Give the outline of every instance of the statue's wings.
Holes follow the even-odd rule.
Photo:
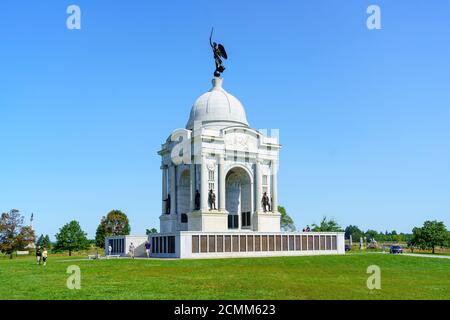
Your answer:
[[[229,58],[228,57],[224,47],[222,44],[218,44],[218,48],[222,57],[225,59]]]

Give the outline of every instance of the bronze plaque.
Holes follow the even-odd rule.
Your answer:
[[[314,248],[315,250],[319,250],[320,248],[320,241],[319,236],[314,236]]]
[[[210,235],[209,238],[209,252],[216,252],[215,236],[214,235]]]
[[[300,235],[296,235],[295,238],[295,249],[298,250],[296,251],[301,250],[301,237]]]
[[[326,236],[326,250],[330,250],[332,249],[331,242],[331,236],[327,235],[329,236]]]
[[[302,238],[302,251],[304,251],[308,250],[308,245],[307,236],[303,236],[305,235],[301,236]]]
[[[264,235],[261,237],[262,243],[262,251],[268,251],[268,236]]]
[[[281,251],[281,237],[282,236],[278,235],[276,237],[275,235],[276,245],[276,251]]]
[[[269,251],[274,251],[274,245],[275,247],[274,242],[274,236],[272,235],[273,236],[269,236]]]
[[[239,250],[239,236],[235,235],[233,235],[232,238],[232,251],[234,252],[238,252]]]
[[[283,235],[282,238],[282,251],[286,251],[290,250],[288,248],[288,237]]]
[[[192,235],[192,253],[199,253],[199,237],[198,235],[194,235],[193,237]]]
[[[325,250],[326,248],[325,242],[326,238],[325,236],[320,236],[320,250]]]
[[[230,235],[226,235],[225,238],[225,252],[231,252],[231,237]]]
[[[223,252],[223,237],[222,235],[218,235],[217,238],[217,252]]]
[[[289,249],[290,251],[294,251],[294,236],[290,235],[289,238]]]
[[[245,252],[247,251],[246,248],[246,237],[247,236],[243,235],[238,236],[240,237],[240,250],[241,252]]]
[[[201,247],[201,252],[203,253],[207,252],[207,237],[206,235],[202,235],[200,239]]]
[[[255,238],[255,251],[261,251],[261,237],[260,235],[256,235]]]
[[[251,251],[250,252],[254,251],[253,241],[254,237],[253,235],[248,235],[247,238],[247,251]]]
[[[314,239],[313,236],[308,236],[308,250],[312,251],[313,249],[314,251],[314,242],[313,244]]]

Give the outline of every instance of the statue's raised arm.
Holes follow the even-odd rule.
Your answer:
[[[211,31],[210,38],[209,39],[210,45],[213,49],[214,48],[212,40],[213,33],[214,31],[214,26]]]

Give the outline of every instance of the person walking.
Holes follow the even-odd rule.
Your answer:
[[[145,249],[147,257],[148,258],[150,257],[150,253],[151,245],[149,241],[147,241],[145,245]]]
[[[37,246],[36,251],[36,256],[37,264],[39,265],[41,264],[42,254],[40,247],[41,246]]]
[[[113,249],[111,245],[109,245],[108,248],[108,255],[111,255],[112,253],[112,249]]]
[[[44,246],[42,253],[42,257],[43,265],[46,266],[46,263],[48,255],[47,249]]]
[[[134,259],[135,257],[135,248],[132,242],[129,247],[129,253],[131,258]]]

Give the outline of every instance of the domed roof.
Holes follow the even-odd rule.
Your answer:
[[[215,78],[212,80],[213,88],[199,97],[192,107],[189,120],[186,126],[187,129],[192,130],[195,122],[199,121],[204,126],[221,126],[240,125],[248,127],[248,124],[244,108],[240,101],[232,95],[225,91],[222,87],[222,83],[223,79],[219,78]]]

